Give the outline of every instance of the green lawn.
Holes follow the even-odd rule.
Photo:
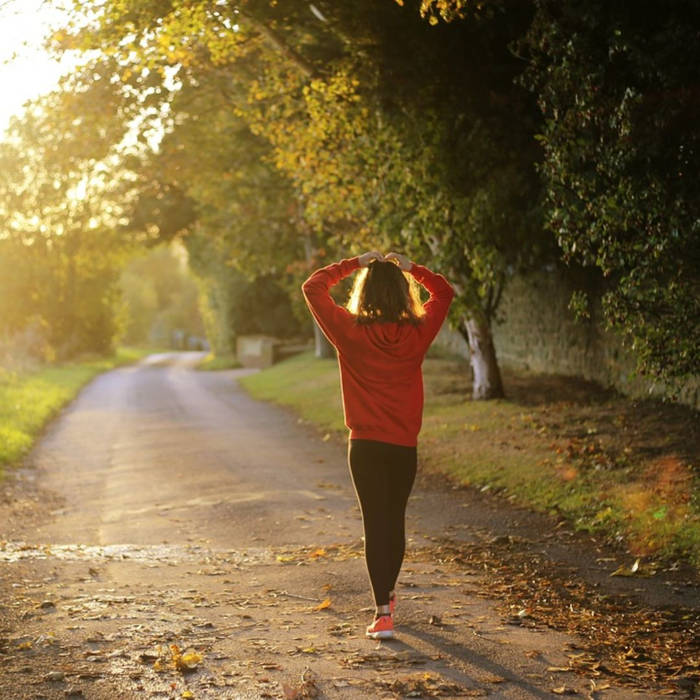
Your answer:
[[[469,397],[469,370],[465,362],[443,357],[432,357],[424,365],[426,400],[423,428],[419,442],[421,469],[443,472],[466,484],[499,493],[513,502],[564,517],[576,527],[624,542],[633,556],[668,559],[681,558],[700,566],[700,491],[694,459],[700,448],[688,437],[698,414],[686,408],[651,402],[635,402],[579,379],[503,371],[508,399],[473,402]],[[322,432],[345,437],[336,360],[316,360],[310,353],[304,353],[240,381],[254,397],[290,406],[305,420],[316,424]]]
[[[72,399],[85,384],[97,374],[117,366],[133,362],[155,350],[122,347],[118,349],[114,357],[87,359],[82,361],[55,366],[49,366],[27,373],[9,372],[0,367],[0,479],[3,467],[18,461],[30,448],[43,426],[67,403]]]
[[[237,368],[241,366],[237,359],[234,355],[215,355],[211,352],[197,365],[197,369],[210,371]]]

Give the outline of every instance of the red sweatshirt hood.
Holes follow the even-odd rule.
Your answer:
[[[410,331],[410,324],[390,323],[376,323],[368,324],[367,331],[368,338],[378,349],[387,354],[394,356],[405,356],[411,347],[406,345],[404,341]]]

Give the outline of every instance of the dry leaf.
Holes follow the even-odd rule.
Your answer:
[[[640,560],[638,557],[631,566],[622,565],[609,575],[611,576],[628,576],[641,575],[644,573],[640,566]]]
[[[194,671],[203,660],[203,656],[193,649],[189,648],[182,653],[177,645],[173,644],[170,647],[173,663],[176,669],[182,672],[187,672]]]
[[[314,608],[315,611],[318,611],[326,609],[330,607],[332,603],[330,598],[325,598],[321,603]]]

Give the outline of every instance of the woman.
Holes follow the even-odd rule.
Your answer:
[[[365,541],[365,557],[376,606],[375,619],[365,632],[369,638],[393,638],[393,617],[396,599],[394,589],[405,551],[405,509],[415,478],[417,462],[416,445],[422,419],[423,391],[421,364],[428,348],[445,319],[454,291],[444,277],[414,263],[402,254],[371,252],[319,269],[307,279],[302,288],[307,304],[323,332],[338,351],[345,421],[350,433],[348,457],[352,478],[362,513]],[[337,305],[328,293],[331,287],[360,268],[347,309]],[[421,304],[416,282],[422,284],[431,295],[425,305]]]

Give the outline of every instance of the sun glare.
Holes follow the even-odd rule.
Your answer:
[[[0,95],[0,134],[4,133],[12,116],[20,113],[26,101],[50,91],[57,83],[58,79],[75,65],[75,59],[69,55],[59,61],[51,58],[41,44],[49,30],[59,24],[65,15],[64,11],[50,5],[43,0],[11,0],[0,5]]]

